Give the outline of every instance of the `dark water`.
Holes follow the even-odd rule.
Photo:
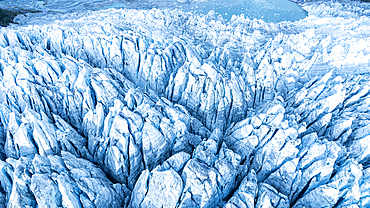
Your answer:
[[[230,20],[233,14],[238,15],[244,14],[244,16],[253,19],[261,19],[267,22],[295,21],[305,18],[308,13],[295,3],[288,0],[209,0],[204,2],[187,4],[182,4],[179,8],[187,12],[194,12],[200,14],[207,14],[209,11],[214,10],[216,14],[221,14],[225,20]]]

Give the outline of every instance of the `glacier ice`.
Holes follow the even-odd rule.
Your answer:
[[[265,21],[270,22],[293,21],[301,19],[307,16],[307,12],[291,0],[276,0],[272,1],[260,0],[236,0],[232,1],[218,0],[142,0],[138,1],[130,0],[123,1],[117,0],[96,0],[92,1],[86,0],[43,0],[39,1],[33,0],[3,0],[4,4],[0,4],[0,7],[11,8],[19,8],[26,10],[48,12],[60,12],[64,13],[88,10],[101,10],[109,8],[123,8],[138,9],[165,8],[178,9],[182,11],[201,14],[206,14],[211,10],[217,14],[222,16],[225,20],[230,20],[233,15],[244,15],[249,18],[263,19]]]
[[[211,12],[205,16],[167,9],[137,10],[129,9],[112,9],[53,15],[53,22],[48,14],[36,20],[23,19],[22,24],[0,29],[0,207],[254,207],[370,207],[370,126],[369,105],[370,11],[366,3],[334,2],[304,2],[300,4],[309,12],[307,18],[294,22],[269,23],[234,15],[228,23]]]

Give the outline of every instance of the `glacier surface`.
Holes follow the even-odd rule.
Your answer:
[[[37,0],[2,0],[0,3],[0,8],[19,9],[35,11],[39,11],[43,13],[33,16],[42,16],[44,12],[61,13],[65,13],[89,10],[101,10],[109,8],[145,9],[150,9],[155,8],[162,9],[166,8],[171,9],[178,9],[184,12],[189,12],[197,14],[206,14],[212,10],[214,12],[218,15],[222,15],[225,20],[230,20],[233,15],[243,15],[251,19],[261,19],[268,22],[294,21],[305,18],[307,16],[307,12],[291,0],[275,0],[271,1],[263,0],[235,0],[231,1],[223,0],[142,0],[138,1],[134,0],[128,0],[124,1],[120,0],[64,0],[45,0],[41,1]]]
[[[112,9],[74,13],[45,14],[37,19],[19,18],[22,24],[0,29],[0,207],[223,207],[228,208],[261,207],[370,207],[370,61],[370,15],[367,3],[331,2],[301,3],[308,14],[306,18],[293,22],[268,23],[235,15],[228,22],[211,12],[204,16],[168,9],[135,10],[131,9]]]

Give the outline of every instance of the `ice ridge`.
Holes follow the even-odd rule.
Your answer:
[[[318,2],[303,4],[310,16],[297,22],[268,23],[235,15],[228,23],[212,13],[200,16],[175,10],[146,10],[110,9],[90,12],[46,24],[29,24],[0,29],[0,207],[236,207],[370,207],[370,201],[370,118],[369,114],[370,96],[369,69],[370,49],[370,21],[365,9],[358,13],[356,5],[333,2]]]

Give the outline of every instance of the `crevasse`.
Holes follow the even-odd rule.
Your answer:
[[[228,23],[211,13],[201,16],[174,10],[142,10],[114,9],[55,16],[59,20],[45,24],[28,24],[1,29],[0,33],[0,160],[0,204],[9,207],[277,207],[369,207],[369,141],[370,127],[369,114],[369,19],[366,4],[353,4],[344,2],[315,2],[303,4],[309,15],[300,21],[272,23],[235,16]]]

